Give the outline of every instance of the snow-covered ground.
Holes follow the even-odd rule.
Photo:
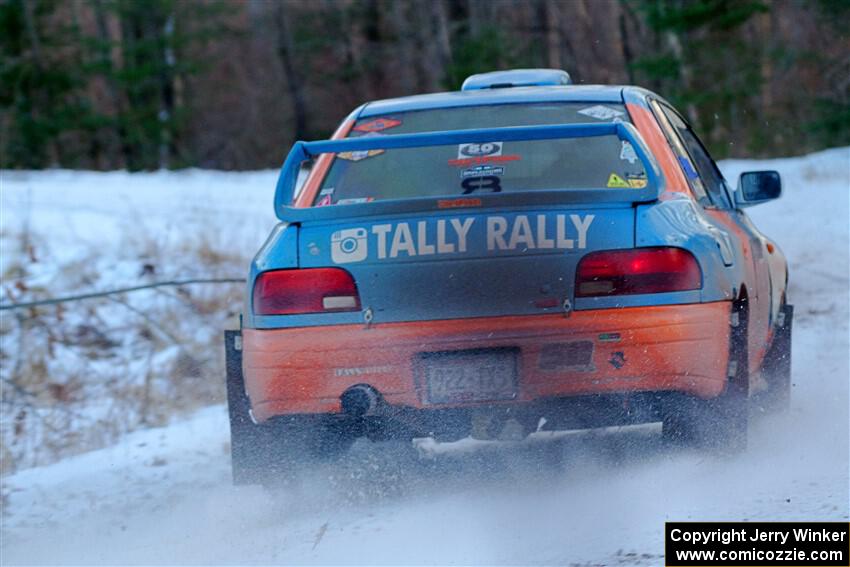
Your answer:
[[[755,224],[778,241],[791,262],[791,300],[796,306],[793,360],[794,386],[791,412],[783,416],[763,416],[752,425],[750,447],[744,455],[728,458],[662,448],[655,426],[536,439],[519,446],[461,443],[454,447],[422,445],[418,455],[404,446],[361,443],[336,467],[320,467],[280,492],[271,495],[256,487],[230,487],[226,409],[216,404],[167,427],[135,431],[111,447],[67,458],[55,464],[21,471],[3,478],[2,563],[115,563],[510,564],[655,565],[662,563],[664,522],[675,520],[848,520],[850,497],[849,333],[850,263],[850,147],[799,158],[765,161],[728,161],[721,165],[731,181],[743,170],[776,169],[782,172],[786,193],[780,201],[750,209]],[[220,174],[188,172],[126,179],[127,186],[149,185],[151,191],[170,191],[217,215],[245,208],[247,218],[256,219],[254,205],[268,207],[270,192],[253,194],[248,186],[273,182],[262,174],[234,174],[232,186],[211,197]],[[97,174],[55,174],[57,200],[32,201],[33,210],[55,207],[56,215],[73,206],[108,224],[108,213],[97,216],[101,195],[95,188],[77,200],[62,191],[62,182],[74,185],[76,176],[98,180]],[[173,208],[155,198],[162,216],[149,222],[166,227]],[[98,231],[83,220],[76,232],[97,238]],[[144,200],[130,189],[126,198]],[[256,227],[259,239],[268,226]],[[117,238],[127,226],[115,226]]]

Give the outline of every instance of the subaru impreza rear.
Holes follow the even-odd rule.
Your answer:
[[[231,365],[239,365],[240,378],[230,381],[235,476],[240,482],[279,472],[306,454],[327,457],[343,451],[359,436],[373,439],[431,437],[444,441],[473,437],[523,436],[540,429],[564,429],[659,421],[684,399],[711,400],[726,392],[729,373],[732,302],[704,292],[704,274],[721,256],[699,259],[686,240],[642,234],[648,208],[666,198],[664,173],[618,88],[536,86],[505,89],[480,89],[371,103],[356,110],[327,142],[297,143],[282,172],[274,206],[281,221],[253,261],[241,335],[233,334]]]

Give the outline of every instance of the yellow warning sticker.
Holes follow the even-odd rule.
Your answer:
[[[615,173],[611,173],[608,179],[607,186],[609,188],[629,188],[632,186]]]
[[[647,184],[647,179],[633,178],[632,179],[628,179],[628,183],[631,188],[644,188]]]

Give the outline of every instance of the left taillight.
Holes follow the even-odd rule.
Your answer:
[[[256,315],[282,315],[355,311],[360,310],[360,301],[356,284],[351,274],[345,270],[338,268],[311,268],[267,271],[262,273],[256,278],[253,289],[253,310]]]

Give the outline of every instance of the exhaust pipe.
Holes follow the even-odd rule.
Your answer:
[[[342,412],[350,417],[357,418],[363,417],[374,413],[380,404],[380,396],[374,388],[368,385],[358,384],[347,389],[340,398]]]

